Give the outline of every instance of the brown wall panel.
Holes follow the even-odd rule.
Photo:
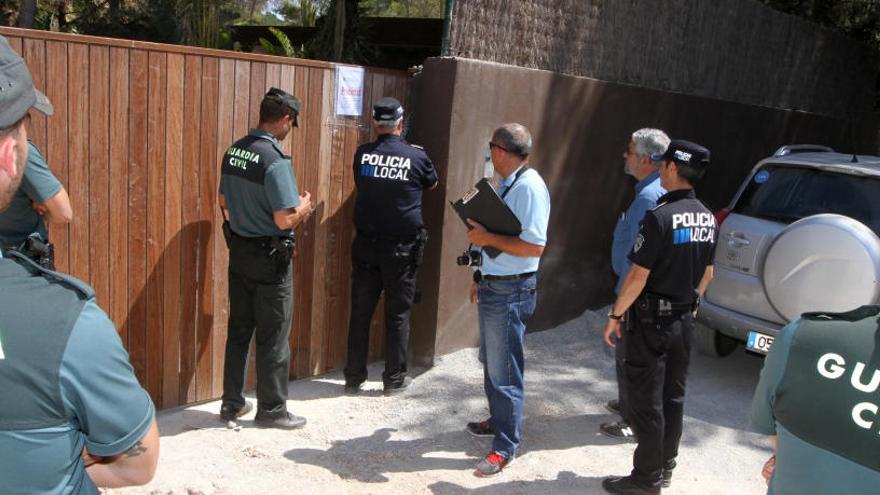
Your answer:
[[[359,131],[357,119],[334,120],[335,73],[331,64],[272,57],[4,28],[0,28],[32,68],[36,85],[46,91],[57,111],[51,119],[34,118],[31,134],[70,193],[75,219],[69,227],[52,227],[50,234],[58,252],[58,266],[95,286],[99,303],[116,323],[138,377],[160,408],[215,398],[221,395],[228,306],[227,281],[228,253],[220,231],[221,215],[218,207],[219,159],[229,145],[257,124],[259,103],[267,88],[277,85],[304,100],[300,124],[280,145],[291,156],[300,191],[310,191],[318,211],[297,230],[293,319],[290,342],[293,353],[292,377],[304,377],[340,367],[344,359],[348,315],[352,197],[354,191],[350,168],[354,149],[369,135]],[[380,79],[397,93],[405,86],[406,74],[381,71]],[[368,81],[376,71],[367,70]]]
[[[447,199],[459,198],[481,177],[487,141],[496,127],[505,122],[521,122],[532,130],[534,144],[530,165],[542,175],[550,191],[552,205],[547,244],[538,274],[538,307],[528,327],[532,330],[551,328],[611,301],[614,281],[610,268],[611,239],[617,216],[632,199],[633,181],[623,173],[621,156],[633,130],[647,126],[664,128],[671,136],[700,142],[712,151],[713,160],[705,178],[697,187],[697,195],[715,209],[724,207],[752,166],[782,144],[810,142],[829,145],[847,153],[855,143],[863,153],[877,153],[877,116],[858,120],[854,137],[850,123],[826,117],[677,94],[528,69],[464,59],[428,59],[422,79],[429,87],[417,89],[420,118],[413,126],[428,150],[441,171],[441,183]],[[476,343],[477,329],[476,310],[465,299],[471,271],[455,266],[453,258],[468,246],[464,227],[457,221],[442,221],[452,214],[446,204],[437,209],[430,192],[424,215],[429,226],[443,225],[438,244],[432,243],[420,280],[437,273],[438,295],[426,299],[437,302],[439,310],[414,315],[414,325],[436,314],[436,354],[441,354]],[[430,121],[431,110],[439,107],[452,108],[449,123]],[[439,263],[439,272],[432,271],[434,263]],[[516,106],[509,102],[529,102]]]

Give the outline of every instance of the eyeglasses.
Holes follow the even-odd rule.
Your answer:
[[[508,152],[509,152],[509,150],[505,148],[490,141],[488,144],[489,144],[490,151],[493,148],[497,148],[503,151]]]

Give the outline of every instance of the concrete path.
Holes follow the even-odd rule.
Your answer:
[[[472,475],[473,466],[490,447],[491,439],[474,438],[465,432],[464,423],[488,416],[482,389],[482,371],[473,348],[442,357],[435,367],[417,376],[412,389],[396,397],[383,397],[380,381],[370,381],[360,397],[343,396],[341,372],[290,384],[290,409],[310,421],[304,430],[288,432],[254,428],[248,415],[237,430],[226,429],[218,420],[219,401],[163,412],[158,416],[162,433],[161,458],[156,478],[150,485],[136,489],[111,490],[107,493],[166,494],[431,494],[435,495],[580,494],[604,493],[600,485],[605,475],[629,473],[634,444],[621,444],[596,432],[600,423],[614,419],[602,405],[616,394],[612,354],[600,338],[605,311],[586,311],[581,317],[548,331],[528,335],[526,365],[527,388],[522,452],[499,477],[481,480]],[[726,359],[713,360],[694,354],[689,381],[684,437],[672,487],[663,494],[763,494],[766,488],[759,472],[770,451],[767,439],[747,431],[751,399],[763,360],[739,351]],[[380,378],[381,368],[372,366],[371,377]]]

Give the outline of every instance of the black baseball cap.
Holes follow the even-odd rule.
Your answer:
[[[383,97],[376,102],[373,107],[373,120],[381,122],[393,122],[398,120],[402,116],[404,111],[402,106],[398,100],[392,97]]]
[[[651,155],[651,161],[675,161],[678,166],[687,166],[696,169],[701,170],[708,166],[710,159],[710,151],[706,148],[698,144],[684,140],[672,140],[664,154]]]
[[[279,88],[273,87],[266,93],[265,98],[275,99],[292,110],[294,114],[293,125],[298,127],[298,117],[301,107],[301,101],[296,97]]]
[[[28,68],[24,60],[11,47],[5,37],[0,36],[0,128],[4,129],[12,126],[25,116],[32,107],[46,115],[52,115],[54,111],[52,104],[46,96],[35,88]]]

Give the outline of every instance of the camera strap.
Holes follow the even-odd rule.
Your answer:
[[[525,171],[529,169],[528,165],[524,165],[517,171],[512,182],[506,188],[500,196],[501,199],[503,200],[510,191],[520,177]]]

